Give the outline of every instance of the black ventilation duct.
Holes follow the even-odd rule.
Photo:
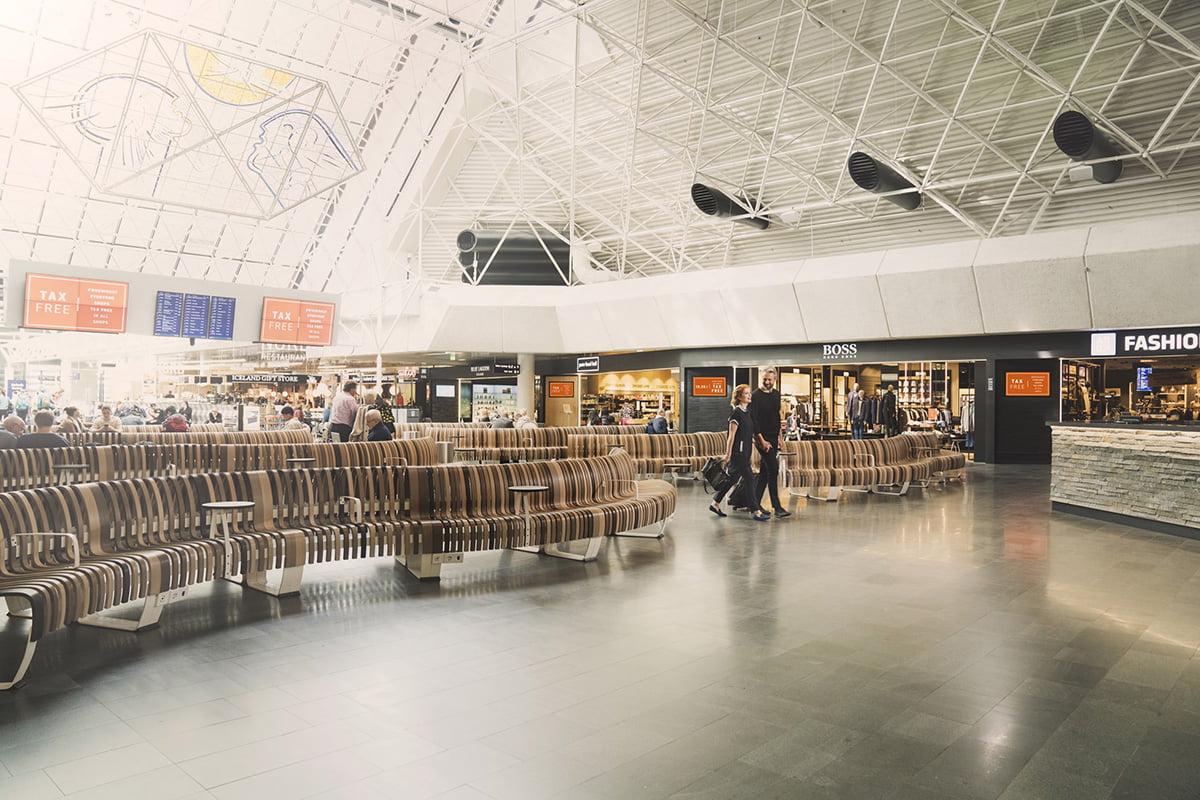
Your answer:
[[[920,206],[922,199],[915,186],[889,167],[880,163],[870,156],[862,152],[854,152],[849,157],[847,166],[850,177],[860,188],[879,194],[913,190],[903,194],[889,194],[884,199],[907,210],[914,210]]]
[[[767,229],[770,221],[766,218],[753,216],[749,208],[755,203],[739,198],[731,198],[718,190],[696,182],[691,187],[691,198],[699,210],[706,215],[724,218],[735,218],[733,221],[760,229]]]
[[[463,266],[462,279],[464,283],[483,285],[563,286],[569,284],[570,268],[570,249],[568,243],[550,233],[540,237],[530,233],[510,233],[506,235],[501,231],[479,231],[465,230],[459,233],[456,240],[459,262]]]
[[[1056,118],[1053,124],[1053,138],[1059,149],[1075,161],[1084,161],[1115,156],[1120,152],[1119,148],[1102,134],[1086,116],[1076,111],[1065,111]],[[1123,171],[1123,161],[1119,159],[1091,165],[1093,179],[1102,184],[1112,183],[1118,179]]]

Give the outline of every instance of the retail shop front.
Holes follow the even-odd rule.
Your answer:
[[[517,383],[520,367],[515,363],[503,360],[452,367],[428,369],[428,379],[432,422],[478,421],[506,413],[513,417],[518,410]]]
[[[543,375],[542,402],[545,424],[555,426],[587,425],[591,417],[611,417],[614,424],[643,427],[661,411],[672,425],[676,424],[679,399],[679,367],[671,361],[678,357],[676,352],[664,357],[662,350],[646,353],[580,356],[561,367],[561,372]],[[626,356],[635,356],[636,368],[626,367],[631,362]]]
[[[580,398],[597,393],[576,369],[577,358],[597,360],[597,375],[636,374],[652,370],[678,370],[678,393],[669,396],[681,431],[721,430],[725,427],[733,388],[740,383],[758,385],[761,368],[772,364],[780,369],[780,386],[798,421],[816,436],[850,436],[851,426],[846,416],[846,395],[856,382],[868,397],[879,397],[892,385],[897,397],[899,430],[937,428],[953,434],[962,448],[973,450],[976,460],[1003,463],[1049,463],[1052,444],[1047,423],[1080,418],[1115,418],[1123,409],[1157,421],[1200,414],[1200,352],[1187,349],[1200,341],[1200,328],[1106,332],[1078,331],[908,340],[856,341],[732,348],[711,348],[539,359],[538,374],[579,381]],[[887,424],[876,419],[864,429],[864,435],[887,433]],[[1085,407],[1080,384],[1088,391]]]

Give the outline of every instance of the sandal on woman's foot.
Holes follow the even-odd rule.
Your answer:
[[[708,508],[709,511],[720,517],[726,517],[727,515],[718,505],[714,504],[710,504]]]
[[[755,511],[752,518],[756,521],[766,521],[771,519],[771,515],[763,511]]]

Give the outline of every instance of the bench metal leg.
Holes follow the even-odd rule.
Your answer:
[[[130,632],[142,630],[157,624],[164,607],[175,599],[179,599],[185,595],[187,590],[181,589],[147,596],[143,603],[141,613],[137,619],[131,619],[115,616],[106,612],[88,615],[77,620],[78,624],[88,626]],[[170,595],[178,593],[174,598]]]
[[[13,618],[32,619],[32,614],[31,607],[28,602],[21,598],[13,596],[6,596],[6,601],[8,612],[8,616]]]
[[[560,549],[560,543],[549,543],[540,547],[540,552],[548,556],[570,560],[587,562],[596,560],[604,537],[598,536],[588,539],[588,547],[585,554],[577,554]]]
[[[411,555],[406,556],[400,555],[395,556],[397,562],[406,567],[411,574],[420,580],[439,580],[442,562],[440,558],[435,562],[435,554]],[[457,554],[460,562],[462,554]]]
[[[23,655],[19,664],[9,679],[0,678],[0,691],[7,691],[16,687],[22,682],[34,655],[37,643],[31,639],[33,628],[30,624],[29,636],[27,637]]]
[[[661,539],[665,536],[665,529],[668,522],[673,518],[673,514],[658,522],[656,531],[647,531],[635,530],[612,533],[612,537],[626,538]]]
[[[240,582],[243,587],[278,597],[298,594],[301,586],[304,564],[281,569],[278,583],[268,583],[268,570],[262,570],[246,573]]]
[[[813,494],[813,487],[809,487],[805,495],[808,499],[812,499],[830,502],[836,502],[839,498],[843,487],[833,486],[823,487],[823,494],[817,495]],[[796,494],[794,491],[792,494]]]
[[[910,486],[910,482],[905,481],[901,484],[888,484],[885,486],[893,486],[897,489],[883,489],[884,484],[875,485],[873,488],[874,493],[893,496],[902,496],[906,494]]]

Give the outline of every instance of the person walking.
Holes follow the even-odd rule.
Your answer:
[[[770,514],[763,509],[756,494],[753,490],[755,478],[751,467],[751,454],[755,439],[754,423],[748,411],[751,401],[751,388],[745,384],[741,384],[736,387],[733,396],[725,454],[722,460],[733,476],[741,481],[750,491],[750,500],[753,517],[756,521],[765,521],[770,519]],[[717,516],[724,517],[728,515],[721,509],[721,502],[739,481],[735,480],[723,490],[716,492],[708,509]]]
[[[765,490],[769,490],[769,494],[775,516],[780,518],[790,516],[779,497],[778,488],[778,455],[780,443],[781,417],[781,396],[776,387],[778,375],[776,367],[769,367],[763,372],[760,387],[754,391],[749,409],[755,431],[755,445],[760,455],[759,470],[753,492],[755,501],[761,508],[761,501]]]

